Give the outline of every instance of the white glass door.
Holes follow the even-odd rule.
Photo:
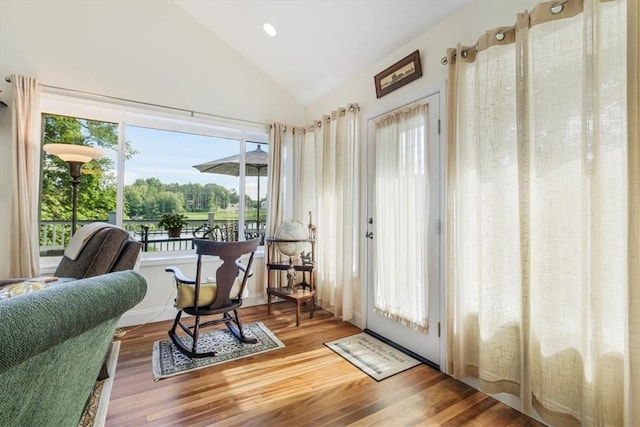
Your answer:
[[[370,120],[368,124],[368,193],[367,256],[368,266],[367,309],[367,329],[413,352],[436,365],[440,364],[440,223],[441,187],[439,117],[439,94],[436,93],[412,104]],[[399,120],[392,116],[402,116]]]

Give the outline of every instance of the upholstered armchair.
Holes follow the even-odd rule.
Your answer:
[[[110,224],[97,222],[85,225],[74,235],[66,249],[64,255],[54,273],[54,277],[61,277],[79,279],[91,277],[117,271],[121,271],[134,269],[141,250],[141,243],[131,239],[129,233],[120,227]],[[26,278],[0,279],[0,286],[27,280]]]
[[[134,268],[141,250],[141,243],[131,239],[129,233],[123,229],[114,225],[105,223],[92,223],[81,228],[73,237],[63,257],[54,273],[55,277],[72,277],[77,279],[91,277],[117,271],[130,270]],[[73,249],[79,246],[79,249]]]

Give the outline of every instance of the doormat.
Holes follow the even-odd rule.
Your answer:
[[[266,352],[285,347],[283,343],[261,322],[256,322],[243,325],[245,335],[250,338],[255,338],[259,341],[255,344],[248,344],[240,342],[227,328],[211,330],[201,333],[198,340],[198,352],[216,351],[216,355],[211,357],[191,359],[179,351],[170,339],[155,342],[153,346],[152,363],[154,380],[170,377]],[[190,335],[179,336],[188,349],[193,344]]]
[[[360,333],[355,335],[325,343],[326,346],[377,381],[381,381],[389,377],[421,364],[421,362],[411,357],[389,345],[365,333]]]
[[[105,424],[111,391],[114,380],[121,341],[113,341],[111,345],[111,349],[108,356],[107,362],[107,370],[109,377],[103,380],[98,380],[95,384],[84,411],[78,426],[81,427],[103,427]]]

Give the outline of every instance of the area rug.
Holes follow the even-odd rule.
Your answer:
[[[192,359],[181,353],[169,339],[154,342],[152,360],[154,380],[170,377],[231,361],[282,348],[284,344],[261,322],[243,324],[245,335],[258,340],[257,344],[246,344],[237,340],[227,328],[211,330],[201,333],[198,342],[198,352],[216,351],[216,355],[212,357]],[[193,340],[187,335],[181,337],[183,343],[189,348]]]
[[[389,345],[365,333],[360,333],[355,335],[325,343],[326,346],[358,368],[377,381],[381,381],[389,377],[421,364],[421,362],[409,356]]]
[[[113,341],[111,347],[107,361],[107,370],[109,377],[104,380],[96,381],[94,388],[86,406],[78,426],[81,427],[101,427],[105,425],[110,396],[115,374],[120,347],[120,341]]]

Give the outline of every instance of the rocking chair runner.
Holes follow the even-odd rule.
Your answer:
[[[237,310],[242,304],[242,295],[247,283],[247,279],[252,275],[251,267],[258,244],[257,240],[237,242],[218,242],[200,239],[193,239],[197,255],[196,280],[185,277],[177,267],[168,267],[165,271],[174,273],[177,289],[176,307],[178,311],[173,325],[169,332],[169,336],[178,349],[184,354],[192,358],[210,357],[216,355],[215,351],[203,352],[197,352],[198,339],[201,328],[223,323],[240,342],[253,344],[258,341],[254,338],[245,337]],[[203,256],[218,256],[223,262],[216,272],[216,283],[202,283],[202,260]],[[175,331],[179,325],[192,339],[191,348],[187,348]],[[193,315],[195,320],[192,326],[188,326],[181,321],[182,312]],[[201,323],[200,317],[221,314],[221,318]],[[240,261],[240,256],[250,254],[246,265]]]

